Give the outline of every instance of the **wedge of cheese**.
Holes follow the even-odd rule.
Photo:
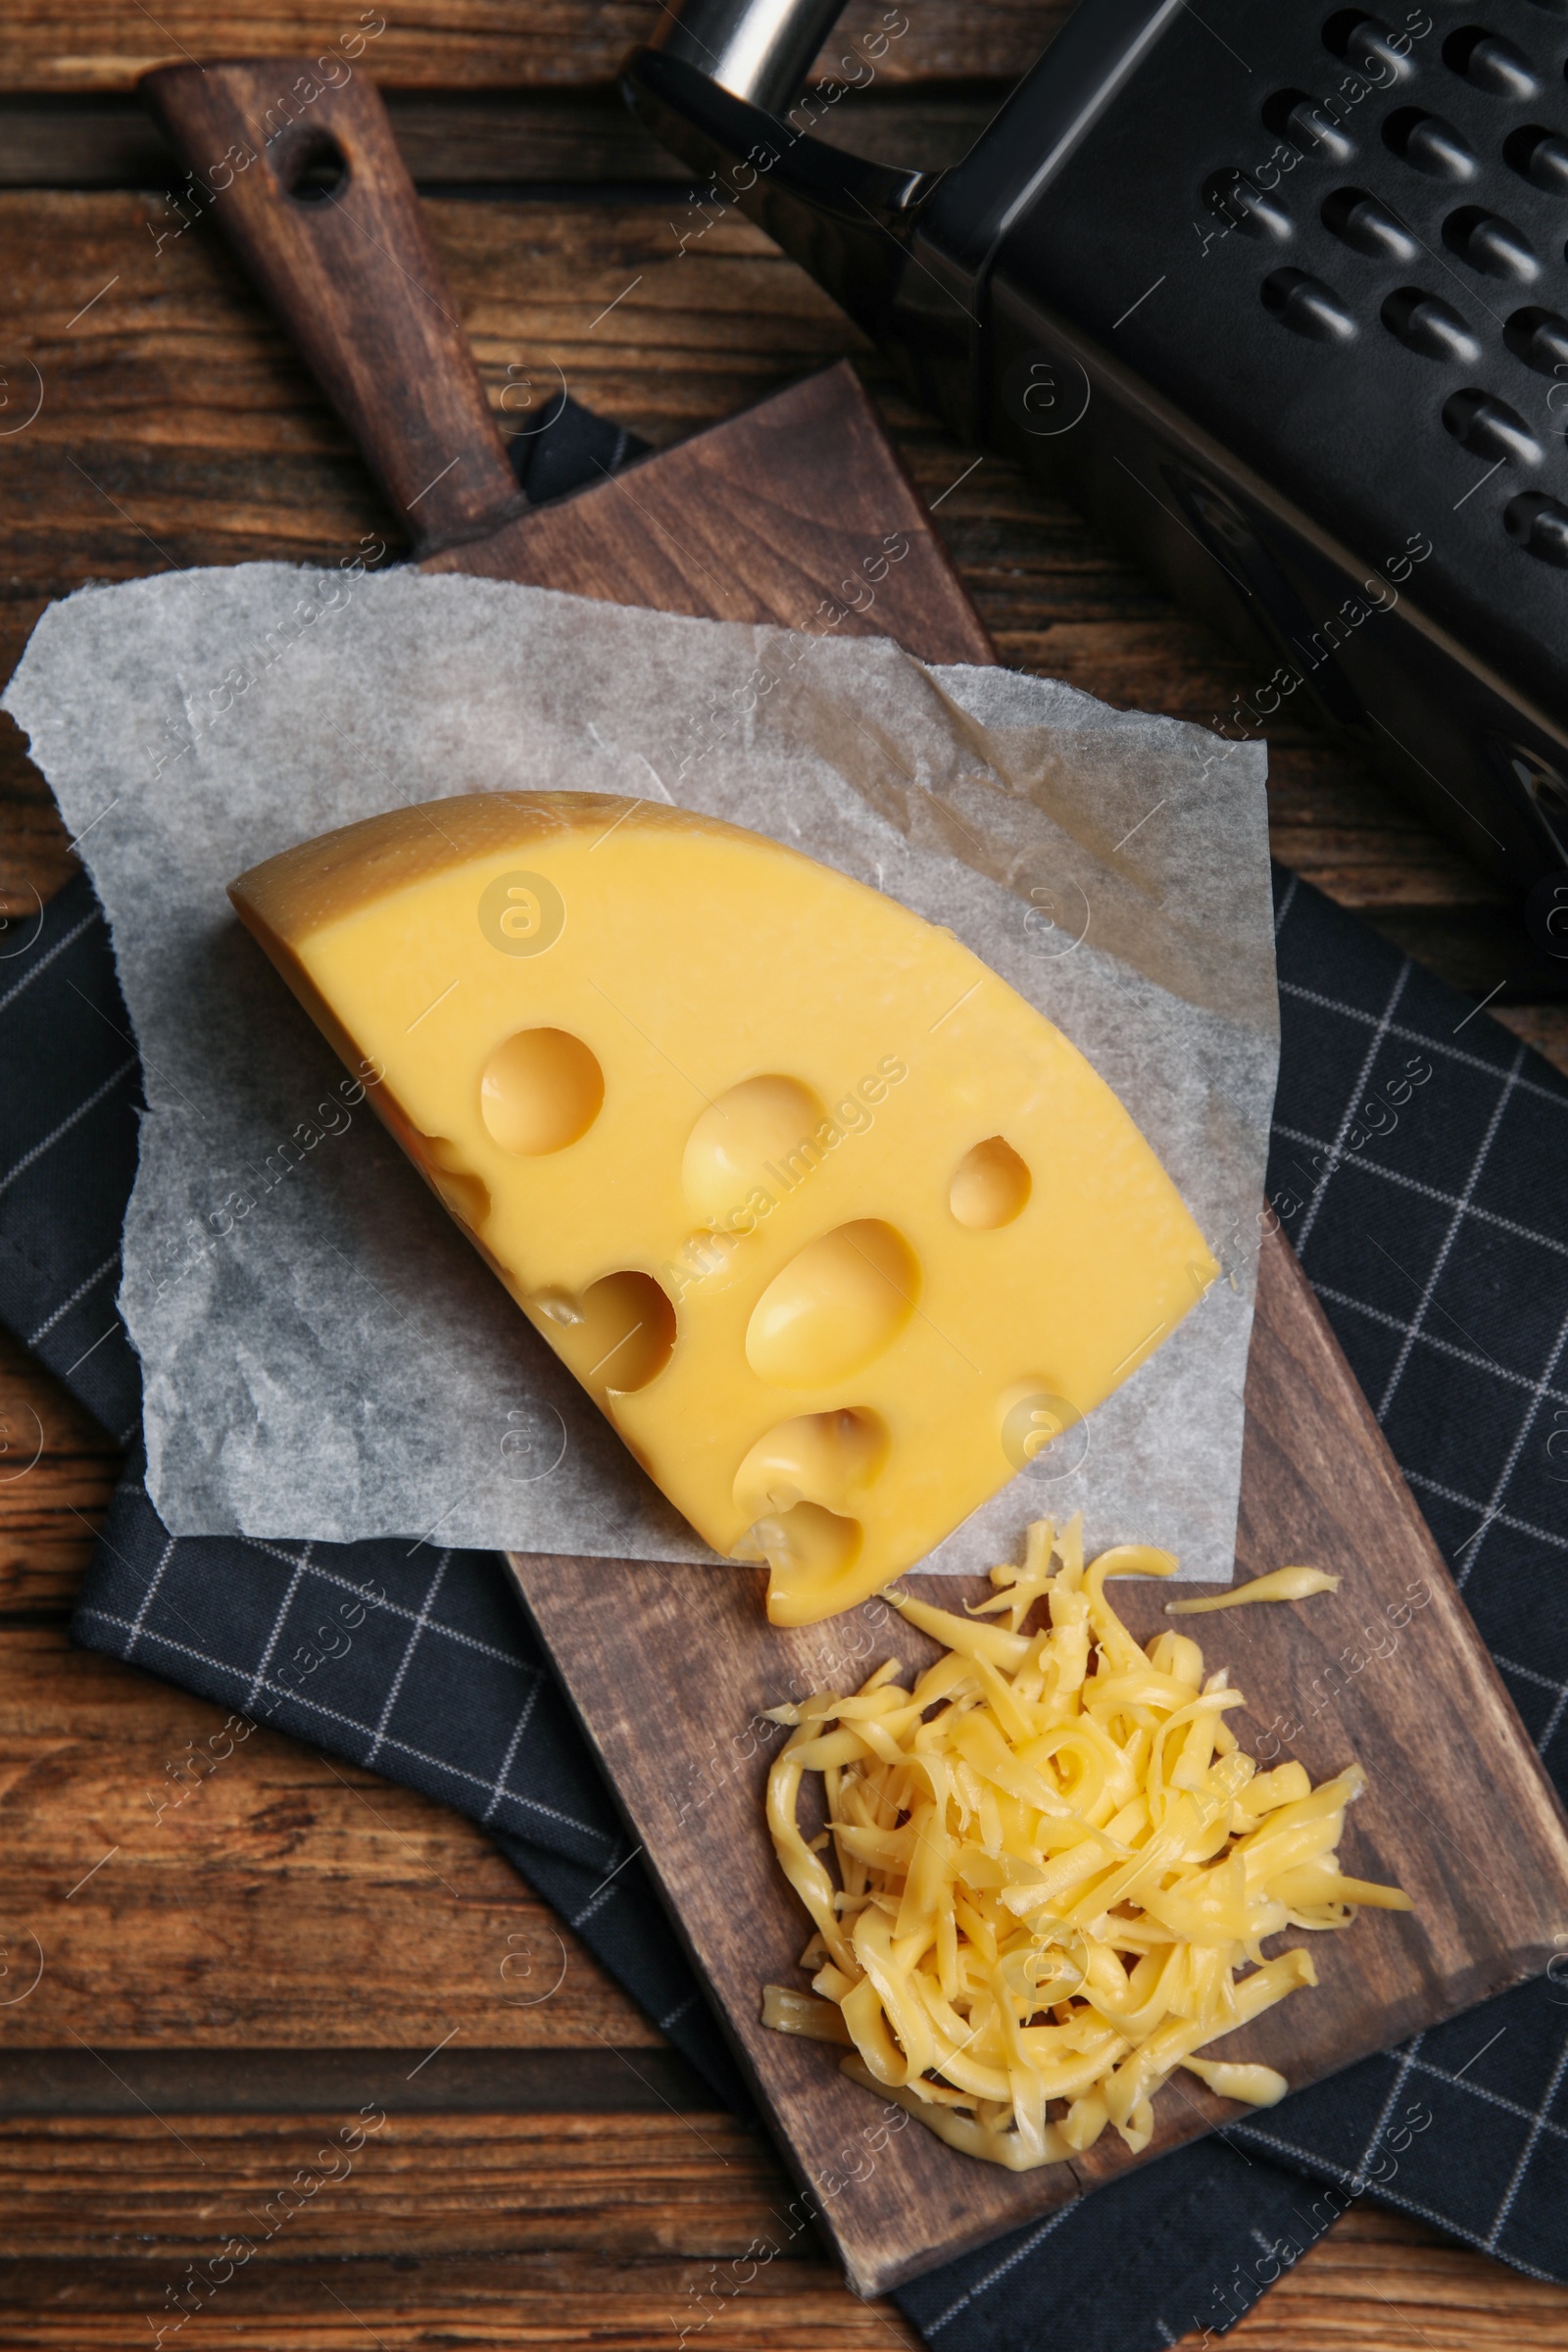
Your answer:
[[[643,1467],[716,1551],[769,1563],[769,1615],[779,1624],[809,1623],[852,1605],[920,1559],[1047,1443],[1129,1376],[1191,1307],[1217,1271],[1196,1223],[1131,1117],[1077,1051],[966,949],[892,901],[772,841],[680,809],[588,794],[460,797],[360,822],[272,858],[230,886],[239,912],[349,1066],[371,1075],[370,1101],[530,1320],[600,1404]]]

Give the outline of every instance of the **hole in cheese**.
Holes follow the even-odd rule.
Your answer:
[[[836,1580],[854,1566],[861,1547],[863,1531],[858,1519],[838,1514],[813,1501],[803,1500],[782,1513],[770,1514],[756,1521],[740,1550],[743,1557],[762,1556],[774,1577],[785,1580],[797,1594],[830,1593]]]
[[[752,1312],[744,1349],[753,1370],[762,1379],[782,1386],[821,1387],[857,1373],[883,1352],[903,1328],[913,1309],[919,1287],[919,1266],[906,1240],[889,1225],[877,1219],[860,1219],[838,1228],[807,1245],[770,1282]]]
[[[1027,1204],[1033,1187],[1029,1168],[1019,1154],[1000,1136],[994,1136],[974,1146],[958,1163],[952,1182],[950,1204],[954,1217],[963,1226],[979,1230],[994,1230],[1011,1223]]]
[[[522,1157],[553,1153],[579,1140],[594,1123],[604,1100],[604,1075],[597,1057],[579,1038],[564,1030],[545,1027],[519,1031],[495,1050],[486,1063],[480,1081],[480,1109],[484,1125],[493,1141],[505,1151]]]
[[[755,1444],[742,1461],[734,1482],[735,1506],[751,1520],[788,1511],[804,1500],[831,1507],[842,1505],[852,1493],[869,1483],[881,1469],[889,1448],[888,1429],[878,1415],[861,1407],[793,1417],[775,1426]]]
[[[644,1389],[665,1366],[673,1350],[676,1328],[675,1310],[668,1298],[655,1279],[642,1271],[621,1270],[595,1281],[575,1303],[564,1301],[559,1294],[540,1295],[539,1307],[552,1320],[552,1342],[584,1387],[622,1394]]]
[[[823,1154],[813,1138],[827,1114],[817,1096],[801,1082],[785,1076],[765,1075],[744,1080],[717,1098],[700,1116],[687,1139],[680,1177],[688,1203],[712,1226],[726,1225],[759,1188],[777,1193],[782,1172],[785,1190],[808,1174]]]
[[[491,1197],[486,1183],[466,1166],[456,1145],[446,1137],[416,1135],[412,1148],[418,1166],[450,1214],[476,1238],[490,1214]]]

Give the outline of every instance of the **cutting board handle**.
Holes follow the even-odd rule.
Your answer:
[[[283,321],[423,555],[483,535],[526,507],[486,399],[463,325],[379,96],[366,75],[335,55],[327,61],[287,59],[165,67],[143,76],[139,87],[191,173],[198,203],[207,203]],[[342,71],[334,83],[322,78],[326,66]]]

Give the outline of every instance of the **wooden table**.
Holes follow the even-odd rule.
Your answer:
[[[715,2264],[742,2253],[789,2192],[771,2152],[719,2114],[660,2035],[464,1820],[266,1732],[162,1822],[148,1800],[218,1712],[136,1672],[68,1647],[65,1621],[117,1468],[105,1437],[14,1344],[0,1341],[0,1414],[46,1432],[37,1467],[0,1492],[0,1946],[1,2342],[18,2348],[149,2343],[184,2278],[364,2107],[388,2121],[181,2334],[187,2348],[673,2341]],[[728,218],[676,262],[681,173],[625,120],[608,84],[621,51],[655,21],[653,0],[430,0],[405,18],[391,1],[359,61],[386,89],[494,400],[526,373],[664,442],[842,353],[862,367],[1005,660],[1126,704],[1207,721],[1245,681],[1241,667],[1077,520],[913,412],[834,308],[750,225]],[[179,229],[168,166],[129,93],[137,71],[177,56],[318,52],[380,19],[319,0],[259,0],[243,14],[183,0],[11,0],[0,41],[0,389],[21,416],[38,368],[44,405],[25,430],[0,438],[0,669],[9,672],[44,602],[81,583],[190,564],[337,557],[393,528],[334,421],[205,224]],[[1513,964],[1505,917],[1490,886],[1370,778],[1306,731],[1271,741],[1273,840],[1280,857],[1481,998]],[[1568,2291],[1534,2284],[1366,2206],[1272,2290],[1232,2340],[1250,2347],[1560,2345],[1568,2334]],[[844,136],[892,160],[956,154],[1063,13],[1026,0],[906,0],[909,26]],[[866,2347],[912,2340],[892,2309],[857,2305],[811,2251],[773,2264],[704,2331],[710,2345]],[[0,720],[0,912],[58,889],[73,865],[47,791]],[[524,1936],[550,1952],[561,1933],[566,1972],[550,1999],[518,2007],[500,1966]],[[1497,1014],[1568,1067],[1568,1010],[1505,997]]]

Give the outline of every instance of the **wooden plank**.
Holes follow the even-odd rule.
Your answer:
[[[403,155],[416,183],[467,187],[553,185],[612,181],[687,185],[691,172],[637,122],[615,90],[586,91],[567,88],[558,91],[390,92],[387,102]],[[145,189],[181,183],[186,170],[136,95],[70,94],[0,96],[0,185],[8,188]]]
[[[76,1588],[119,1473],[119,1449],[92,1419],[8,1333],[0,1329],[0,1620],[59,1612]]]
[[[253,2261],[233,2274],[206,2311],[167,2338],[183,2352],[231,2352],[236,2340],[273,2352],[366,2352],[372,2341],[386,2352],[434,2352],[434,2347],[592,2348],[597,2352],[672,2352],[682,2328],[708,2352],[744,2346],[761,2352],[918,2352],[919,2339],[891,2306],[856,2304],[826,2262],[793,2258],[747,2264],[745,2239],[699,2260],[625,2253],[612,2242],[601,2251],[435,2262]],[[125,2352],[129,2344],[152,2346],[156,2325],[175,2326],[181,2305],[165,2297],[187,2283],[181,2272],[121,2261],[78,2272],[64,2263],[19,2263],[8,2287],[16,2303],[6,2314],[7,2352]],[[724,2300],[734,2262],[751,2280],[742,2296]]]
[[[560,519],[564,528],[566,524],[570,524],[573,517],[573,508],[565,508],[560,514],[560,517],[541,517],[541,519]]]
[[[130,90],[140,73],[180,58],[222,59],[337,53],[389,88],[514,88],[609,81],[631,47],[649,38],[660,20],[659,0],[427,0],[416,13],[361,7],[352,0],[253,0],[231,8],[207,0],[166,0],[151,14],[131,0],[10,0],[0,37],[0,88],[21,91]],[[908,28],[890,40],[876,70],[885,81],[911,81],[944,76],[1016,78],[1028,69],[1069,12],[1063,0],[968,0],[960,12],[947,0],[907,0],[891,12],[882,0],[853,0],[817,67],[825,73],[848,45],[904,21]]]
[[[476,189],[578,186],[598,182],[684,187],[692,172],[639,123],[615,89],[564,88],[532,90],[389,91],[385,101],[408,170],[420,187]],[[96,93],[9,96],[0,91],[0,188],[145,189],[184,180],[184,169],[137,97]],[[1009,85],[1000,81],[950,93],[911,83],[848,94],[823,122],[820,135],[872,161],[935,170],[959,161],[997,111]]]
[[[370,2329],[389,2352],[445,2344],[591,2344],[662,2352],[697,2322],[710,2352],[748,2345],[755,2352],[843,2352],[917,2341],[891,2305],[853,2302],[808,2231],[791,2238],[787,2181],[761,2142],[737,2139],[723,2117],[694,2115],[710,2150],[646,2132],[643,2117],[603,2119],[592,2133],[568,2117],[533,2135],[500,2113],[488,2125],[475,2173],[462,2173],[463,2136],[399,2118],[383,2178],[371,2186],[369,2155],[353,2179],[331,2185],[309,2218],[309,2245],[286,2230],[234,2274],[180,2337],[199,2352],[244,2340],[279,2352],[351,2352]],[[261,2141],[214,2132],[201,2116],[172,2110],[167,2121],[195,2151],[187,2183],[171,2179],[176,2149],[156,2124],[101,2143],[56,2131],[0,2146],[0,2175],[23,2188],[8,2204],[0,2296],[5,2344],[18,2352],[119,2352],[172,2310],[168,2297],[220,2251],[227,2215],[242,2207],[236,2229],[260,2240],[266,2204],[297,2158],[305,2168],[341,2118],[330,2110]],[[1558,2352],[1568,2326],[1568,2289],[1517,2276],[1398,2217],[1355,2207],[1267,2293],[1226,2340],[1250,2352],[1385,2352],[1415,2342],[1434,2352]],[[661,2241],[651,2244],[648,2181],[671,2151],[677,2172]],[[363,2222],[392,2235],[400,2210],[405,2232],[393,2253],[374,2259],[363,2241]],[[536,2241],[540,2208],[585,2234],[599,2216],[599,2235]],[[495,2249],[497,2205],[516,2230],[518,2250]],[[161,2204],[136,2193],[143,2162],[165,2191]],[[1214,2280],[1207,2318],[1216,2326],[1227,2281]],[[558,2201],[551,2158],[561,2163],[566,2188]],[[216,2203],[210,2222],[199,2211],[203,2192]]]
[[[74,2042],[31,2050],[11,2046],[0,2071],[0,2120],[22,2131],[68,2117],[142,2119],[153,2116],[258,2117],[341,2116],[377,2107],[404,2121],[428,2116],[696,2116],[714,2107],[713,2090],[674,2049],[665,2047],[625,2048],[594,2039],[588,2046],[488,2046],[458,2037],[432,2058],[414,2059],[406,2048],[306,2045],[273,2048],[164,2045],[94,2050]]]
[[[303,2115],[224,2117],[174,2110],[161,2116],[56,2117],[0,2122],[0,2195],[5,2252],[12,2258],[135,2259],[174,2268],[210,2254],[236,2232],[250,2237],[271,2257],[298,2261],[317,2255],[485,2256],[617,2247],[624,2257],[740,2253],[790,2201],[782,2175],[765,2142],[722,2112],[543,2113],[399,2114],[372,2098],[344,2108],[316,2103]],[[312,2171],[328,2177],[305,2197],[279,2200],[283,2185]],[[322,2164],[323,2146],[342,2153]]]
[[[377,517],[373,497],[311,393],[217,247],[194,235],[154,258],[150,237],[139,248],[127,230],[140,228],[145,210],[123,200],[28,200],[18,209],[28,234],[13,249],[42,262],[13,294],[12,323],[22,324],[27,303],[57,308],[57,347],[74,353],[58,331],[69,315],[56,288],[86,300],[110,273],[109,260],[134,259],[133,266],[75,331],[97,337],[66,387],[70,406],[48,410],[39,423],[92,464],[122,418],[127,441],[141,443],[147,463],[115,480],[165,545],[171,506],[191,534],[180,550],[197,560],[223,560],[234,553],[235,477],[216,471],[213,461],[220,453],[252,467],[259,447],[277,456],[275,470],[241,515],[246,553],[289,552],[289,509],[277,492],[290,491],[299,552],[322,548],[321,507],[337,502],[343,540]],[[947,501],[942,514],[1000,618],[1016,618],[1019,612],[1098,614],[1102,642],[1142,628],[1115,615],[1149,608],[1151,595],[1063,511],[1050,509],[1000,468],[985,467]],[[516,299],[519,318],[534,292],[581,315],[627,260],[612,239],[590,248],[600,275],[586,293],[565,283],[570,266],[584,260],[584,239],[603,230],[598,220],[569,214],[561,239],[518,242],[517,229],[538,220],[523,208],[501,208],[475,224],[471,208],[435,207],[437,242],[450,222],[444,257],[463,286],[467,314],[494,301],[520,250],[525,281]],[[81,1417],[62,1453],[51,1444],[30,1483],[0,1498],[0,1523],[11,1545],[8,1591],[13,1606],[65,1605],[86,1554],[87,1537],[78,1518],[57,1522],[32,1499],[52,1499],[51,1479],[67,1481],[71,1506],[90,1515],[107,1487],[107,1455],[81,1462]],[[744,333],[767,335],[788,323],[792,273],[744,226],[728,251],[721,243],[690,257],[691,270],[674,292],[687,307],[669,311],[671,370],[677,377],[695,346],[708,347],[733,303],[745,308]],[[62,465],[80,514],[56,514],[57,545],[79,571],[108,572],[118,551],[127,568],[155,568],[161,556]],[[1225,706],[1220,685],[1205,687],[1199,634],[1170,621],[1155,674],[1140,700],[1187,700],[1196,717]],[[905,417],[904,443],[934,496],[968,463],[938,433]],[[333,1970],[297,1974],[279,2006],[288,2010],[302,2038],[324,2037],[317,2012],[334,2003]],[[28,793],[24,811],[58,862],[42,878],[51,885],[59,877],[58,833],[37,776],[21,762],[13,729],[14,788]],[[1388,825],[1396,845],[1402,818],[1369,782],[1340,778],[1335,790],[1363,793],[1368,820]],[[200,1843],[190,1850],[190,1873],[173,1881],[179,1902],[197,1906],[211,1855]],[[19,1396],[35,1396],[46,1421],[63,1407],[41,1373],[18,1371]],[[113,1918],[103,1923],[102,1960],[83,1946],[83,1968],[112,1976]],[[249,2002],[229,1996],[238,2036],[254,2036]],[[217,1718],[202,1710],[172,1744],[206,1734]],[[48,565],[34,577],[36,591],[66,585],[71,577]],[[122,368],[127,351],[143,372],[125,393]],[[1082,682],[1103,688],[1107,664],[1091,662]],[[335,1922],[318,1920],[328,1952],[337,1950]],[[808,289],[799,317],[808,321],[822,305]],[[627,348],[642,351],[649,330],[638,324]],[[40,1733],[53,1740],[59,1728],[40,1710]],[[1400,870],[1420,876],[1419,848]],[[1318,776],[1330,756],[1310,746]],[[140,1983],[133,1971],[125,1988],[133,2004]],[[631,208],[633,227],[648,220],[646,208]],[[104,536],[104,520],[121,541],[119,549]],[[599,355],[585,335],[583,347],[598,365]],[[22,515],[38,518],[36,497]],[[204,360],[193,375],[192,352]],[[280,1937],[273,1958],[283,1967]],[[63,1803],[74,1801],[67,1781]]]
[[[80,580],[157,568],[164,558],[138,532],[152,522],[197,563],[253,555],[335,556],[382,518],[355,462],[246,293],[214,263],[212,299],[171,313],[172,263],[198,250],[195,235],[165,251],[139,312],[95,349],[82,345],[119,287],[68,335],[68,321],[116,270],[113,260],[65,306],[53,287],[97,258],[72,198],[69,219],[0,217],[12,269],[0,289],[3,355],[29,347],[39,316],[68,364],[51,381],[52,469],[8,471],[9,566],[24,599],[0,615],[12,661],[42,599]],[[1094,691],[1205,719],[1248,682],[1065,510],[1049,508],[990,462],[943,504],[942,524],[1009,659],[1070,676]],[[527,2266],[275,2264],[250,2272],[259,2299],[217,2316],[213,2340],[231,2341],[236,2315],[281,2350],[364,2342],[364,2327],[327,2294],[327,2283],[370,2316],[386,2344],[448,2340],[669,2342],[671,2306],[688,2307],[651,2257],[621,2262],[612,2235],[594,2255],[535,2257]],[[610,404],[595,388],[607,358],[629,422],[650,414],[657,439],[729,405],[715,366],[728,337],[760,390],[788,370],[814,293],[778,300],[792,273],[759,240],[757,257],[723,254],[728,283],[699,270],[689,311],[666,309],[650,357],[580,332],[595,311],[573,280],[572,221],[558,245],[554,214],[513,207],[488,258],[470,246],[478,292],[525,318],[536,286],[579,324],[583,396]],[[1446,2352],[1465,2346],[1557,2347],[1568,2326],[1566,2298],[1371,2213],[1355,2213],[1267,2297],[1233,2339],[1271,2352],[1386,2346],[1417,2337]],[[1397,806],[1307,736],[1274,747],[1277,847],[1338,895],[1376,907],[1384,897],[1436,907],[1454,896],[1450,879],[1430,869],[1432,836],[1401,844]],[[165,2273],[70,2262],[1,2272],[6,2342],[118,2346],[167,2312]],[[886,2340],[875,2312],[850,2303],[825,2265],[803,2286],[776,2264],[763,2301],[717,2313],[708,2332],[772,2345]],[[0,870],[59,885],[64,838],[8,721],[0,720]],[[37,1511],[21,1542],[21,1570],[0,1587],[29,1609],[66,1603],[88,1544],[78,1519]],[[948,489],[969,458],[884,386],[884,410],[928,497]],[[196,1843],[165,1872],[169,1899],[199,1911],[214,1889],[208,1849]],[[330,1966],[314,1966],[297,1988],[298,2038],[308,2045],[339,1988]],[[67,448],[83,464],[107,456],[127,520],[88,497],[63,459]],[[1361,801],[1322,843],[1309,837],[1324,776]],[[1565,1016],[1519,1006],[1505,1017],[1568,1060]],[[32,1779],[46,1778],[55,1731],[45,1690],[33,1690]],[[1280,833],[1277,803],[1298,776],[1311,796],[1298,834]],[[110,1984],[119,1959],[112,1924],[82,1960]],[[216,1899],[245,1898],[275,1864],[257,1858],[246,1886],[220,1879]],[[330,1952],[334,1919],[316,1911],[308,1923],[318,1951]],[[21,1393],[51,1407],[45,1376],[26,1368]],[[25,1489],[0,1500],[0,1544],[5,1543]],[[713,2276],[707,2259],[669,2275],[701,2289]],[[401,1935],[418,1942],[418,1911],[395,1900]],[[837,320],[813,360],[856,344]],[[203,1736],[219,1718],[207,1710],[180,1737]],[[270,1947],[280,1968],[296,1960],[280,1936]],[[948,11],[956,43],[972,12]],[[90,1514],[94,1494],[74,1486],[75,1505]],[[166,1694],[133,1677],[153,1706]]]
[[[915,2341],[890,2305],[854,2303],[790,2210],[790,2188],[770,2152],[721,2115],[575,2117],[395,2118],[368,2139],[354,2166],[265,2241],[268,2202],[313,2160],[347,2119],[325,2109],[243,2132],[183,2111],[87,2132],[71,2123],[0,2134],[0,2179],[7,2188],[0,2305],[7,2347],[124,2345],[148,2309],[167,2317],[166,2287],[186,2284],[232,2235],[248,2235],[258,2250],[181,2333],[199,2348],[265,2326],[272,2352],[351,2343],[354,2331],[321,2291],[324,2278],[388,2345],[487,2341],[668,2345],[683,2325],[701,2322],[706,2342],[777,2347]],[[1556,2352],[1568,2323],[1568,2289],[1524,2278],[1396,2217],[1359,2206],[1283,2277],[1227,2340],[1254,2352],[1385,2352],[1409,2340],[1446,2352]],[[1217,2327],[1227,2281],[1216,2278],[1200,2319]]]
[[[38,1970],[35,1989],[0,2005],[0,2048],[147,2047],[393,2046],[423,2054],[454,2034],[469,2046],[657,2047],[662,2037],[469,1821],[433,1802],[260,1727],[222,1750],[225,1711],[111,1659],[72,1648],[58,1624],[0,1627],[0,1786],[6,1797],[6,1836],[0,1851],[0,1938],[15,1986]],[[518,1997],[517,1953],[536,1963],[540,1984],[561,1973],[549,1998]]]
[[[1302,1556],[1344,1576],[1344,1590],[1303,1609],[1258,1609],[1197,1630],[1249,1698],[1238,1733],[1245,1748],[1294,1723],[1284,1746],[1320,1779],[1359,1758],[1373,1793],[1349,1818],[1344,1847],[1350,1874],[1404,1885],[1417,1906],[1410,1919],[1368,1914],[1344,1937],[1312,1939],[1321,1981],[1226,2041],[1226,2054],[1276,2066],[1298,2087],[1543,1970],[1568,1931],[1568,1822],[1289,1248],[1277,1237],[1263,1247],[1250,1372],[1238,1560],[1244,1574]],[[809,1926],[774,1864],[761,1823],[769,1746],[749,1727],[792,1688],[854,1687],[885,1654],[924,1663],[935,1649],[883,1608],[792,1634],[767,1627],[761,1608],[762,1572],[643,1567],[514,1555],[514,1574],[682,1933],[722,2005],[733,2039],[805,2184],[825,2191],[886,2111],[838,2074],[836,2053],[764,2031],[758,2011],[763,1983],[807,1985],[794,1964]],[[858,2291],[875,2294],[1126,2171],[1135,2161],[1111,2134],[1072,2163],[1018,2177],[963,2158],[912,2124],[886,2141],[846,2193],[822,2193],[823,2222]],[[1239,2111],[1196,2085],[1161,2093],[1150,2160]],[[1160,1588],[1127,1586],[1117,1601],[1141,1641],[1165,1624]],[[908,1588],[952,1606],[988,1588],[912,1576]],[[1341,1662],[1366,1642],[1364,1666],[1348,1675]],[[689,1669],[700,1637],[704,1670]]]

